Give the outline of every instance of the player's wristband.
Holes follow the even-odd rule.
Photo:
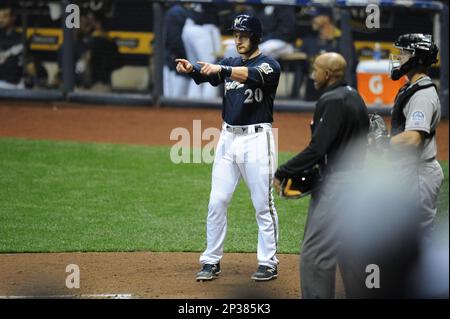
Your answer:
[[[230,66],[220,65],[221,68],[220,75],[222,78],[230,77],[232,73],[232,67]]]
[[[190,73],[188,74],[199,73],[201,68],[198,64],[193,64],[193,67]]]

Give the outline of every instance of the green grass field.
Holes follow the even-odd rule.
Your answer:
[[[54,252],[89,251],[203,251],[205,244],[205,224],[210,187],[211,165],[199,164],[184,164],[174,165],[169,158],[170,147],[154,147],[64,142],[34,141],[18,139],[0,139],[0,252]],[[256,252],[257,226],[248,191],[242,181],[234,195],[229,210],[228,234],[225,245],[226,252]],[[275,196],[280,225],[279,253],[299,253],[309,199],[287,201]],[[446,180],[440,198],[439,221],[448,220],[448,162],[444,162]],[[293,154],[283,153],[278,157],[281,164]]]

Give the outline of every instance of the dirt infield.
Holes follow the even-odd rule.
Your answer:
[[[168,253],[135,252],[131,253],[71,253],[49,254],[0,254],[0,296],[61,296],[96,297],[115,296],[127,298],[272,298],[296,298],[300,297],[299,286],[298,255],[280,255],[279,278],[270,282],[260,283],[251,282],[250,277],[256,266],[256,254],[225,254],[222,265],[223,271],[219,279],[208,283],[198,283],[193,279],[198,267],[198,253]],[[220,110],[194,110],[190,109],[98,106],[57,103],[29,103],[0,101],[0,137],[16,137],[38,139],[154,145],[173,145],[169,138],[172,128],[183,127],[192,130],[193,120],[201,120],[202,128],[221,126]],[[277,113],[274,125],[279,129],[279,151],[298,151],[307,145],[310,137],[309,125],[312,114],[288,113]],[[81,289],[69,290],[65,286],[67,264],[79,264],[81,276]],[[448,121],[443,121],[438,129],[439,159],[448,159]],[[342,285],[338,278],[337,298],[343,297]]]
[[[299,288],[298,256],[293,255],[280,255],[280,275],[278,279],[263,283],[257,283],[250,280],[251,273],[255,270],[255,254],[225,254],[222,263],[223,270],[218,279],[211,282],[196,282],[194,277],[198,269],[198,253],[170,253],[137,252],[133,253],[69,253],[47,254],[0,254],[0,262],[2,269],[0,276],[0,296],[66,296],[70,295],[85,296],[117,295],[123,298],[200,298],[204,299],[221,298],[299,298]],[[65,285],[66,277],[70,274],[65,272],[68,264],[77,264],[80,269],[80,289],[67,289]]]
[[[197,109],[124,107],[81,105],[62,103],[28,103],[0,101],[0,136],[19,137],[35,139],[68,140],[88,142],[98,142],[153,145],[172,145],[176,142],[170,140],[170,133],[174,128],[181,127],[192,131],[193,120],[201,120],[202,129],[210,127],[221,128],[221,110]],[[313,114],[307,113],[275,113],[274,127],[278,128],[279,151],[299,151],[306,146],[310,138],[310,122]],[[448,160],[449,131],[448,120],[443,120],[436,133],[439,151],[438,158],[444,160]]]

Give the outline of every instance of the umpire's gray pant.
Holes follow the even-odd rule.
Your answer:
[[[334,298],[337,259],[336,255],[338,247],[337,233],[338,229],[337,221],[338,207],[343,199],[339,192],[347,185],[348,172],[336,172],[327,175],[326,182],[318,192],[313,192],[310,202],[302,247],[300,257],[300,270],[302,298],[312,299],[313,298]]]
[[[342,260],[341,271],[343,281],[350,298],[370,297],[364,284],[365,268],[365,260],[367,256],[377,259],[377,252],[374,245],[379,245],[386,255],[387,260],[381,259],[385,264],[395,263],[395,258],[392,254],[392,250],[412,258],[403,248],[394,246],[395,242],[405,241],[410,245],[416,245],[414,234],[417,225],[425,233],[429,232],[436,214],[438,194],[443,180],[443,174],[438,162],[434,161],[395,172],[389,181],[393,183],[397,180],[398,187],[404,186],[399,192],[389,197],[389,189],[385,193],[377,191],[381,196],[378,201],[386,201],[389,207],[384,206],[385,212],[378,212],[374,202],[375,209],[370,207],[371,203],[361,205],[361,201],[367,201],[371,199],[370,194],[363,192],[364,196],[356,207],[348,206],[348,197],[345,193],[357,186],[351,184],[351,172],[337,172],[327,175],[326,183],[318,192],[312,193],[308,214],[303,243],[301,248],[300,263],[301,289],[303,298],[334,298],[335,292],[336,265]],[[358,243],[351,244],[352,238],[346,238],[345,250],[340,246],[342,237],[345,231],[350,231],[349,235],[354,237],[354,241],[363,241],[368,237],[373,239],[373,244],[366,242],[362,245],[368,252],[357,251]],[[379,232],[379,237],[392,235],[398,232],[400,236],[391,245],[384,243],[382,238],[374,237]],[[385,296],[404,293],[400,290],[392,292],[387,290],[380,293],[389,293]],[[357,216],[363,217],[361,221],[352,222],[350,226],[344,226]],[[363,188],[371,185],[369,181],[364,182],[358,186]],[[365,228],[373,237],[365,236]],[[396,284],[399,279],[393,278],[392,285]],[[352,228],[361,228],[363,232]],[[394,223],[396,217],[400,222]],[[351,210],[349,214],[344,210]],[[395,204],[398,198],[397,209]],[[412,266],[406,263],[405,267]]]

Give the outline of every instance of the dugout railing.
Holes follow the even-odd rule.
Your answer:
[[[143,66],[148,68],[148,86],[138,92],[114,91],[107,94],[87,91],[79,91],[75,89],[74,41],[73,39],[74,29],[69,29],[64,22],[68,13],[64,11],[59,26],[62,39],[60,49],[62,53],[60,64],[62,83],[61,87],[42,90],[20,89],[9,90],[0,88],[0,99],[19,99],[49,101],[63,100],[77,102],[135,105],[152,105],[190,107],[221,108],[221,98],[209,100],[187,99],[178,99],[168,98],[164,96],[162,80],[163,76],[164,55],[163,18],[168,3],[187,2],[182,1],[134,0],[126,2],[141,5],[146,8],[151,7],[152,15],[149,19],[148,29],[152,29],[153,38],[151,44],[152,52],[139,52],[141,58],[149,58],[151,62]],[[353,0],[279,0],[275,1],[265,0],[230,1],[222,0],[215,0],[207,1],[196,0],[188,2],[231,4],[236,3],[254,5],[284,5],[300,7],[329,6],[338,13],[342,35],[341,52],[347,59],[351,59],[350,49],[354,41],[353,37],[354,33],[350,11],[355,8],[363,8],[372,2],[384,9],[394,8],[406,12],[412,10],[420,10],[426,14],[432,14],[434,18],[433,32],[440,48],[440,62],[438,75],[443,116],[448,118],[448,6],[440,1],[426,1],[422,0],[406,1],[382,0],[377,1]],[[296,99],[275,99],[275,109],[282,111],[310,111],[314,109],[315,103]],[[20,12],[22,30],[27,30],[27,35],[30,28],[26,13],[27,7]],[[371,110],[386,114],[390,112],[390,105],[379,105],[368,105]],[[74,1],[64,0],[59,2],[63,9],[72,3],[79,3],[87,1]],[[34,4],[42,1],[28,0],[20,3]],[[102,1],[106,3],[112,3],[121,1]],[[24,42],[28,37],[24,36]],[[150,41],[146,39],[141,41]]]

